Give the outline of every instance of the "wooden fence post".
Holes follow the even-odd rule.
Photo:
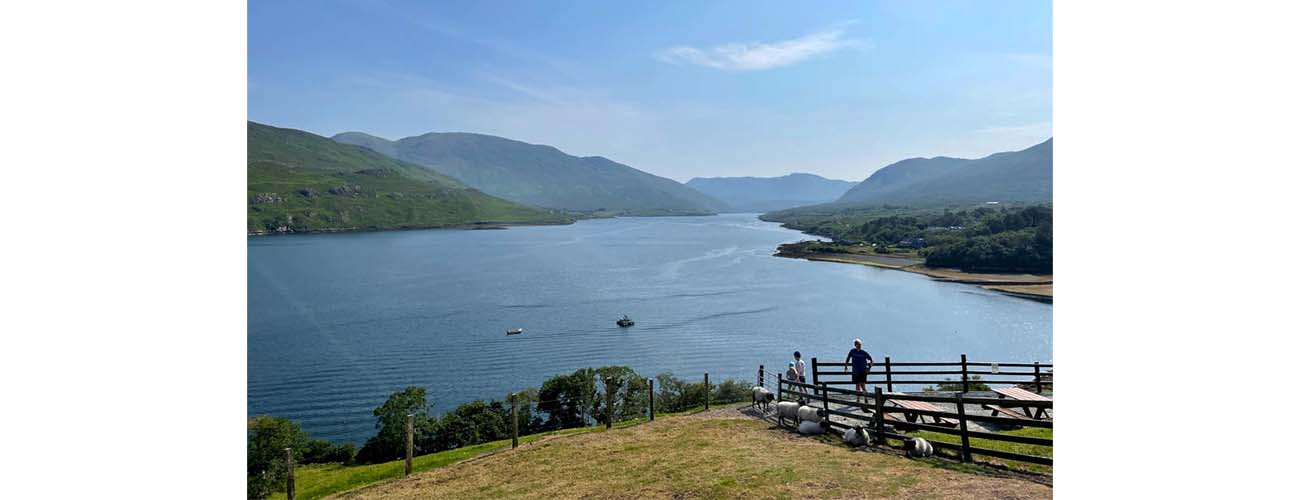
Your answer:
[[[764,371],[764,365],[760,364],[758,371],[758,386],[765,388]]]
[[[514,393],[510,394],[511,406],[512,430],[512,449],[518,447],[518,426],[517,397]]]
[[[649,420],[654,421],[655,414],[654,401],[654,379],[649,379]]]
[[[605,381],[606,417],[606,429],[612,428],[612,421],[613,415],[612,411],[613,405],[613,392],[610,384],[608,380]]]
[[[709,377],[707,371],[704,375],[704,382],[705,394],[704,409],[709,411],[710,395],[710,390]]]
[[[964,352],[961,356],[962,382],[962,393],[965,393],[969,391],[968,373],[967,355]]]
[[[819,383],[818,370],[818,362],[817,357],[813,357],[811,361],[812,361],[812,365],[813,383],[815,387]]]
[[[889,356],[886,356],[885,359],[886,379],[887,389],[889,392],[893,392],[892,382],[891,361]]]
[[[823,408],[825,411],[825,417],[828,422],[830,421],[829,406],[829,394],[826,389],[824,382],[821,386],[822,399],[823,403]]]
[[[285,448],[287,472],[286,481],[286,491],[288,500],[294,500],[296,495],[295,487],[294,468],[295,466],[292,448]]]
[[[961,462],[972,462],[969,440],[967,422],[964,408],[964,404],[962,394],[956,394],[957,411],[959,415],[959,419],[961,443]]]
[[[414,422],[414,415],[408,413],[406,423],[406,448],[405,471],[405,475],[410,475],[412,471],[413,461],[413,444]]]
[[[1036,392],[1040,394],[1042,393],[1042,388],[1040,366],[1039,362],[1035,360],[1034,367],[1034,380],[1035,384]]]
[[[875,401],[875,418],[876,436],[877,440],[876,445],[888,445],[884,435],[885,416],[884,411],[884,396],[880,387],[876,386],[874,391]]]
[[[783,386],[784,378],[778,378],[777,388],[777,392],[776,401],[778,404],[782,402]],[[782,414],[777,410],[778,420],[778,425],[784,427],[784,420]]]

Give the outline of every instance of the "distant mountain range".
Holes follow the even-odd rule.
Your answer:
[[[269,126],[249,121],[247,125],[248,229],[250,233],[334,231],[440,227],[490,223],[572,223],[568,216],[518,204],[485,194],[454,179],[414,164],[399,161],[365,148],[344,144],[304,131]]]
[[[572,156],[550,146],[530,144],[495,136],[469,133],[430,133],[392,141],[359,132],[345,132],[332,137],[339,143],[361,146],[393,158],[419,165],[459,180],[467,185],[494,196],[537,207],[587,212],[598,211],[629,215],[700,215],[717,213],[727,209],[726,204],[672,180],[653,175],[599,156],[587,157]]]
[[[944,157],[906,159],[884,167],[847,192],[834,203],[841,205],[883,205],[928,206],[988,202],[1050,202],[1052,198],[1052,173],[1053,159],[1052,138],[1022,151],[997,153],[980,159],[963,159]]]
[[[803,173],[794,173],[780,177],[735,177],[693,178],[685,184],[727,204],[730,212],[765,212],[801,206],[832,202],[839,198],[855,186],[855,182],[827,179],[816,175]]]

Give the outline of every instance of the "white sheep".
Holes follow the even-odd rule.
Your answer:
[[[829,427],[829,423],[825,421],[811,421],[805,420],[799,424],[797,429],[800,434],[809,435],[824,433]]]
[[[777,414],[782,419],[789,419],[798,421],[800,404],[793,401],[782,401],[777,403]]]
[[[869,438],[862,426],[855,426],[846,430],[843,435],[843,442],[851,446],[862,446],[868,444]]]
[[[770,402],[773,401],[775,397],[773,393],[761,386],[756,386],[752,388],[752,402],[751,407],[760,406],[764,412],[768,411]]]
[[[934,452],[933,447],[927,440],[918,437],[909,440],[904,443],[908,455],[914,458],[920,458],[932,456]]]
[[[824,410],[810,406],[800,406],[797,411],[798,419],[801,421],[820,421],[825,415]]]

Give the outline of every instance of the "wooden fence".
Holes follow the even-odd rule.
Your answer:
[[[972,422],[1012,427],[1053,428],[1052,420],[1004,417],[968,412],[966,405],[986,405],[1030,409],[1035,412],[1051,410],[1054,402],[1014,400],[992,397],[971,397],[962,392],[925,394],[905,394],[894,391],[895,386],[931,384],[961,385],[964,390],[978,382],[993,385],[1017,385],[1042,392],[1043,387],[1051,385],[1051,365],[1039,363],[1011,363],[969,362],[963,354],[961,362],[893,362],[887,356],[883,369],[868,377],[868,383],[875,386],[873,391],[865,392],[836,387],[840,385],[852,385],[846,363],[822,363],[813,357],[813,383],[803,383],[777,378],[777,400],[798,400],[822,409],[832,429],[840,431],[859,426],[871,436],[873,445],[888,445],[887,438],[905,443],[913,438],[897,431],[925,431],[960,437],[960,444],[929,440],[935,449],[952,451],[960,461],[969,462],[977,455],[1051,466],[1053,458],[971,446],[971,438],[1052,447],[1052,439],[970,429]],[[955,406],[954,410],[905,408],[901,402],[938,403]],[[924,422],[922,417],[954,420],[958,424],[951,427]],[[933,375],[958,375],[958,380],[925,379]],[[891,414],[910,414],[917,420],[908,422],[906,417],[894,419],[886,418]],[[973,380],[974,375],[999,376],[991,380]],[[849,420],[850,424],[831,420],[830,415]],[[759,381],[766,380],[760,365]],[[937,369],[956,365],[957,369]],[[914,367],[925,368],[921,370],[908,370]],[[826,367],[839,368],[830,372]],[[1004,372],[1003,366],[1013,370]]]
[[[1022,386],[1040,393],[1052,386],[1052,373],[1053,365],[1036,362],[1022,363],[977,362],[968,360],[966,354],[962,354],[959,362],[894,362],[887,355],[882,362],[877,362],[867,374],[867,385],[884,385],[887,392],[893,392],[896,386],[961,385],[963,393],[970,392],[970,388],[977,383],[993,386],[1000,385]],[[812,385],[853,385],[848,371],[849,363],[821,362],[815,356],[812,360]]]

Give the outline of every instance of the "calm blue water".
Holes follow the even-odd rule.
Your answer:
[[[624,364],[647,376],[667,371],[688,379],[735,377],[753,381],[758,364],[784,367],[791,351],[842,361],[853,337],[862,337],[873,356],[907,360],[956,360],[964,351],[974,360],[1051,361],[1052,305],[1004,296],[974,286],[934,282],[916,274],[858,266],[771,257],[777,244],[809,238],[746,214],[709,217],[626,218],[585,221],[573,225],[476,231],[440,230],[248,238],[248,413],[289,416],[318,438],[361,443],[374,432],[371,410],[392,392],[411,384],[427,387],[438,413],[475,398],[495,398],[581,367]],[[626,312],[638,322],[632,329],[618,329],[613,321]],[[506,337],[505,329],[522,326],[525,334]]]

